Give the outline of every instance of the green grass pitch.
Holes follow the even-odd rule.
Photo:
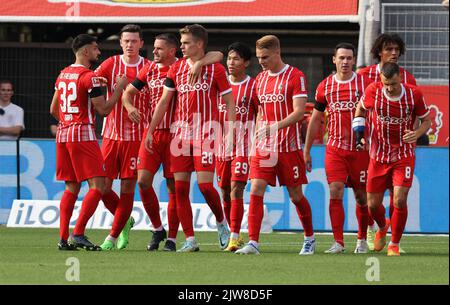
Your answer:
[[[58,229],[16,229],[0,226],[0,284],[199,284],[222,284],[226,285],[237,284],[398,284],[449,284],[449,236],[405,236],[402,241],[402,246],[408,253],[400,257],[387,257],[386,252],[363,255],[353,254],[356,235],[346,235],[346,254],[330,255],[322,253],[331,245],[332,235],[317,235],[316,255],[307,257],[299,256],[302,237],[300,231],[293,234],[280,233],[261,234],[261,256],[240,256],[235,254],[221,252],[218,246],[216,233],[198,232],[197,237],[200,244],[200,253],[187,253],[147,252],[146,246],[150,238],[150,233],[145,231],[131,231],[129,248],[107,252],[89,252],[82,250],[71,252],[58,251],[56,245],[58,241]],[[80,265],[80,282],[66,281],[66,273],[71,266],[66,265],[66,259],[76,257]],[[87,234],[91,241],[101,244],[108,232],[103,230],[88,230]],[[373,258],[379,263],[379,281],[367,281],[366,274],[371,274]],[[179,232],[177,247],[181,246],[182,232]]]

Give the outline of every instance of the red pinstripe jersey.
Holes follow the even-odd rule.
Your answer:
[[[385,91],[381,82],[376,83],[372,83],[366,90],[361,100],[363,108],[370,111],[371,118],[370,151],[370,157],[380,163],[390,163],[395,162],[401,159],[414,156],[415,144],[404,143],[402,139],[405,130],[414,130],[414,122],[417,117],[422,118],[429,114],[429,110],[426,104],[422,93],[419,88],[408,84],[402,86],[402,94],[397,98],[390,98]]]
[[[94,72],[84,66],[74,64],[63,69],[56,80],[55,89],[58,93],[59,109],[59,123],[56,136],[56,143],[73,142],[96,141],[95,130],[95,111],[88,94],[95,87],[101,87],[100,83]]]
[[[199,78],[193,86],[188,83],[191,64],[189,60],[185,59],[181,59],[172,65],[168,73],[168,79],[165,86],[168,90],[177,91],[176,112],[177,119],[175,136],[180,139],[189,140],[195,140],[214,139],[216,132],[220,127],[218,120],[219,119],[218,110],[220,96],[230,93],[232,90],[226,75],[225,69],[222,65],[217,63],[209,65],[203,67]]]
[[[374,64],[376,65],[369,66],[362,69],[358,72],[358,74],[366,76],[369,80],[371,82],[379,82],[381,81],[380,76],[380,65],[378,64]],[[417,86],[416,80],[415,79],[413,75],[403,68],[400,67],[400,74],[402,78],[402,83]]]
[[[226,156],[225,149],[225,132],[219,144],[216,156],[219,161],[227,161],[232,159],[237,156],[242,157],[249,157],[249,147],[251,143],[251,138],[253,134],[254,127],[255,115],[257,112],[259,103],[257,97],[255,80],[248,75],[242,82],[234,83],[230,81],[236,107],[235,134],[235,144],[232,156]],[[226,104],[221,98],[219,106],[219,121],[222,127],[227,120],[227,111]]]
[[[293,99],[299,97],[307,97],[306,79],[303,73],[296,68],[286,64],[281,71],[275,74],[266,71],[260,72],[256,79],[258,99],[260,103],[260,109],[262,114],[260,127],[278,122],[286,118],[289,114],[293,112]],[[288,152],[301,150],[301,122],[297,122],[289,127],[279,130],[276,135],[261,140],[257,140],[256,144],[259,149],[269,151]]]
[[[365,76],[355,74],[354,72],[352,78],[346,81],[339,81],[335,75],[331,75],[324,79],[317,87],[315,97],[316,102],[325,105],[328,113],[328,121],[327,125],[328,133],[328,137],[327,144],[340,149],[353,151],[356,150],[355,137],[352,127],[352,123],[358,102],[364,91],[370,82]]]
[[[128,114],[120,99],[114,107],[109,115],[105,118],[102,133],[103,137],[113,140],[126,141],[141,141],[145,123],[143,120],[138,124],[134,123],[128,118]],[[126,64],[123,58],[123,55],[117,55],[109,58],[102,63],[94,72],[99,76],[105,77],[108,81],[107,99],[113,94],[116,83],[116,76],[125,74],[127,77],[129,82],[132,82],[137,76],[140,70],[150,61],[140,56],[138,63],[132,65]],[[133,103],[136,108],[146,117],[147,117],[150,110],[148,103],[148,96],[144,93],[135,95]]]
[[[151,118],[160,99],[162,95],[164,87],[164,83],[168,73],[170,66],[162,67],[160,65],[153,62],[150,62],[140,71],[137,77],[141,82],[146,84],[144,88],[146,88],[141,90],[141,92],[145,92],[149,98],[150,107],[150,111],[148,114],[147,122],[150,122]],[[171,125],[175,120],[175,96],[170,103],[169,108],[164,117],[162,121],[157,127],[156,129],[170,129]]]

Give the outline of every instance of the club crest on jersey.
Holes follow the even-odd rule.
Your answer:
[[[242,104],[245,104],[247,100],[246,96],[244,96],[241,101]]]

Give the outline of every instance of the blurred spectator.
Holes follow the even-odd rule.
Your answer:
[[[444,0],[443,2],[442,0],[442,5],[447,9],[449,9],[449,0]]]
[[[14,94],[12,81],[6,80],[0,80],[0,140],[14,140],[18,138],[23,129],[25,129],[24,122],[24,112],[22,108],[12,103],[11,100]]]

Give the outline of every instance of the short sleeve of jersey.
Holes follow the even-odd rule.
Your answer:
[[[366,110],[373,108],[374,104],[374,95],[377,89],[377,83],[371,83],[366,89],[363,95],[360,100],[361,103],[363,108]]]
[[[418,118],[423,118],[429,114],[429,109],[426,103],[422,93],[419,88],[415,88],[414,93],[414,100],[417,101],[417,105],[416,103],[415,106],[414,111]]]
[[[324,112],[326,108],[327,102],[325,95],[325,81],[322,81],[318,86],[316,89],[315,98],[315,106],[314,108],[321,112]]]
[[[111,72],[110,74],[110,70],[112,58],[111,57],[109,58],[100,64],[100,66],[95,70],[95,74],[98,76],[107,78],[109,79]]]
[[[214,76],[214,80],[219,90],[219,94],[222,96],[228,93],[232,92],[231,86],[228,79],[226,74],[225,69],[221,64],[216,64]]]
[[[164,86],[164,87],[170,91],[176,91],[176,72],[178,69],[178,62],[179,62],[178,60],[175,64],[171,65],[171,66],[168,72]]]
[[[292,77],[293,79],[291,80],[293,87],[293,98],[303,97],[307,97],[307,89],[306,78],[302,72],[296,69],[295,70]]]
[[[93,89],[100,88],[101,88],[101,84],[98,75],[93,72],[87,72],[82,75],[81,85],[88,91],[89,94]]]

